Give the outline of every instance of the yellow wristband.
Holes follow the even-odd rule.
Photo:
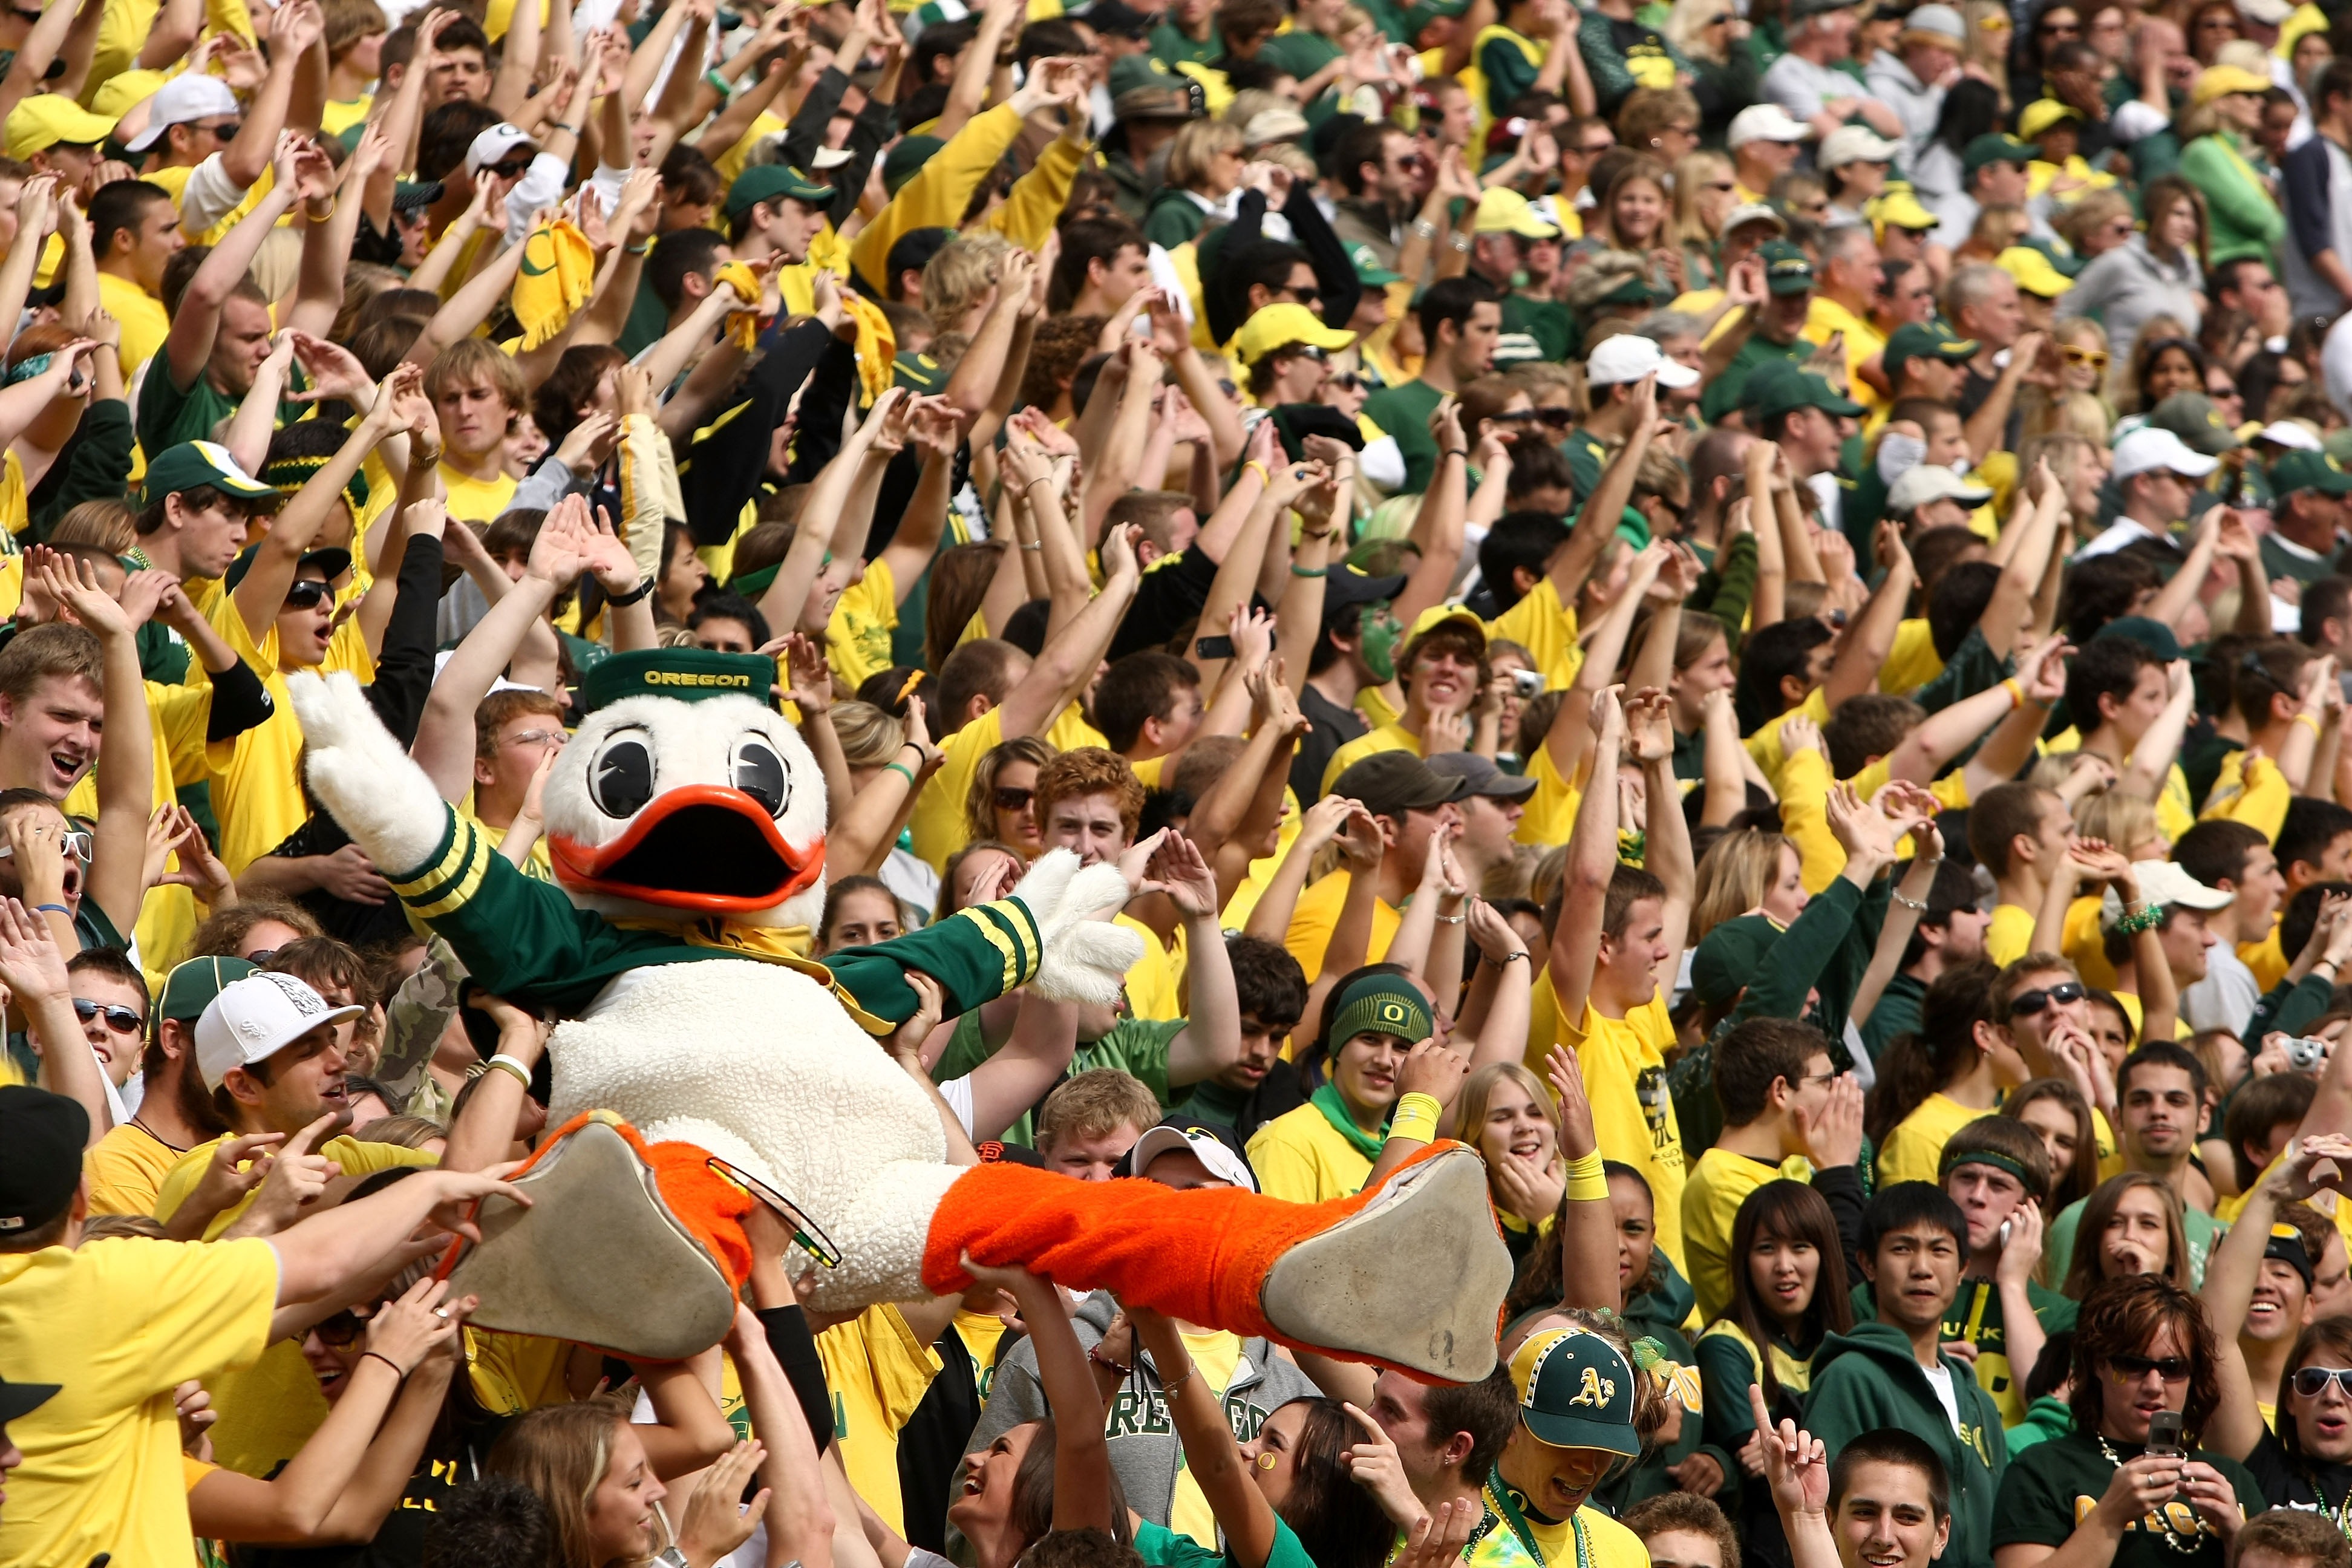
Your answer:
[[[1566,1165],[1565,1197],[1570,1202],[1608,1201],[1609,1195],[1602,1155],[1596,1152],[1569,1161]]]
[[[1257,459],[1250,459],[1242,466],[1244,471],[1255,469],[1259,475],[1262,480],[1270,484],[1271,476],[1266,465]]]
[[[1404,1138],[1425,1143],[1435,1140],[1442,1105],[1435,1098],[1424,1093],[1412,1092],[1401,1097],[1393,1114],[1388,1133],[1388,1138]]]
[[[2023,706],[2026,700],[2021,683],[2014,677],[2002,680],[2002,686],[2011,694],[2012,704],[2012,711]]]
[[[2307,713],[2297,713],[2294,721],[2308,725],[2315,735],[2322,733],[2323,727],[2320,722],[2314,715]]]

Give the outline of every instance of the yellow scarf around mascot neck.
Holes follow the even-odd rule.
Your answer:
[[[593,289],[596,263],[593,248],[583,231],[568,218],[559,218],[534,227],[525,236],[520,267],[510,292],[511,310],[525,331],[520,346],[525,352],[539,347],[554,336],[586,300]]]
[[[677,938],[688,944],[782,965],[809,977],[826,986],[856,1023],[870,1035],[887,1038],[898,1026],[866,1012],[852,994],[835,982],[829,968],[809,957],[814,935],[806,925],[782,927],[744,925],[710,915],[686,926],[656,920],[615,920],[611,922],[616,929],[654,931]]]

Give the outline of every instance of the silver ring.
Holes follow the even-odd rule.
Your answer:
[[[436,1307],[434,1310],[434,1315],[438,1319],[446,1321],[450,1317],[448,1310],[445,1307]]]

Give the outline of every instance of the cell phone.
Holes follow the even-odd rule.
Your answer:
[[[2186,1459],[2186,1451],[2182,1442],[2183,1415],[2180,1411],[2166,1410],[2155,1413],[2150,1418],[2147,1451],[2151,1456],[2180,1459]]]
[[[2004,1249],[2009,1243],[2012,1233],[2012,1221],[2004,1220],[1999,1228],[1998,1237],[1998,1245]]]
[[[1234,645],[1230,636],[1210,636],[1198,638],[1194,647],[1197,657],[1206,659],[1230,659],[1234,654]]]

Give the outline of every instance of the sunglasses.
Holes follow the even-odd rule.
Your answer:
[[[222,144],[231,143],[240,132],[242,128],[241,122],[233,122],[224,125],[215,125],[209,128],[212,133]]]
[[[530,171],[531,160],[529,156],[520,159],[508,159],[490,166],[489,172],[499,177],[511,180],[519,179]]]
[[[1302,306],[1312,307],[1319,301],[1319,289],[1312,285],[1302,287],[1296,287],[1286,289],[1292,301]]]
[[[287,609],[310,610],[331,601],[333,590],[331,584],[317,580],[297,581],[289,587],[285,602]]]
[[[2189,1359],[2178,1357],[2152,1358],[2137,1355],[2115,1355],[2108,1358],[2109,1372],[2119,1381],[2129,1382],[2144,1378],[2149,1372],[2156,1372],[2167,1384],[2186,1382],[2191,1373],[2192,1364]]]
[[[997,809],[1007,811],[1024,811],[1030,809],[1035,791],[1030,789],[999,785],[994,787],[992,794],[993,804]]]
[[[2063,350],[2065,359],[2071,363],[2104,370],[2108,366],[2110,357],[2107,351],[2084,348],[2068,344]]]
[[[344,1349],[361,1342],[365,1335],[365,1322],[347,1309],[337,1312],[317,1323],[312,1330],[323,1344],[331,1348]]]
[[[86,864],[90,860],[93,845],[93,836],[89,831],[69,830],[61,836],[61,844],[65,852]],[[0,858],[9,858],[13,854],[13,848],[0,844]]]
[[[1361,378],[1356,374],[1351,372],[1336,374],[1331,377],[1330,385],[1350,393],[1361,390]]]
[[[100,1005],[90,1000],[76,998],[72,1005],[79,1020],[87,1023],[102,1015],[110,1029],[118,1034],[135,1035],[143,1032],[144,1017],[140,1012],[121,1005]]]
[[[2032,1016],[2053,1005],[2063,1005],[2082,999],[2086,994],[2086,988],[2079,982],[2070,981],[2044,989],[2035,989],[2023,992],[2013,999],[2010,1009],[2013,1016]]]
[[[1569,428],[1576,423],[1576,415],[1573,409],[1556,406],[1544,406],[1534,409],[1531,416],[1534,419],[1547,426],[1556,428]]]
[[[2352,1368],[2303,1367],[2293,1373],[2292,1386],[2295,1394],[2305,1398],[2316,1398],[2332,1380],[2337,1384],[2347,1399],[2352,1399]]]

